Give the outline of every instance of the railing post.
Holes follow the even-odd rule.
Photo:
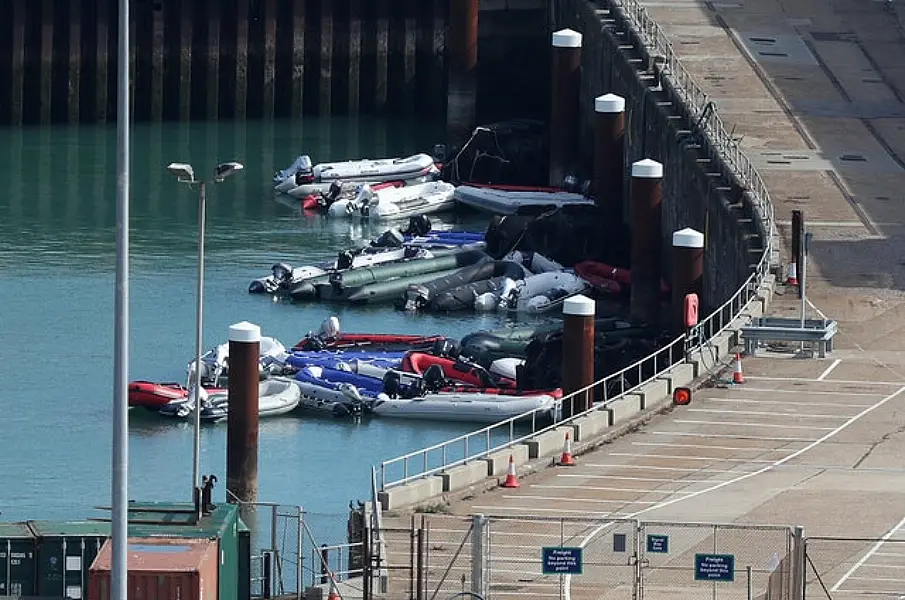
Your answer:
[[[485,558],[486,550],[484,546],[486,518],[483,514],[473,514],[471,561],[471,592],[485,598],[486,584],[485,578],[486,566]]]
[[[804,530],[802,526],[795,526],[793,530],[792,556],[791,581],[791,588],[790,600],[804,600],[804,593],[806,566],[806,541],[804,537]]]

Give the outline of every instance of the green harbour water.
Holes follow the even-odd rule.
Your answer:
[[[115,241],[115,126],[0,129],[0,375],[0,408],[0,521],[86,518],[94,506],[109,504],[112,401]],[[192,162],[199,177],[219,162],[238,159],[247,170],[208,190],[204,336],[206,348],[226,341],[229,325],[246,319],[289,346],[331,314],[339,315],[344,331],[444,334],[453,337],[504,323],[498,315],[411,316],[386,306],[361,308],[280,303],[246,293],[248,283],[282,259],[297,265],[320,263],[357,240],[373,238],[387,227],[306,217],[295,204],[276,202],[271,191],[271,174],[304,151],[316,162],[408,154],[429,149],[443,132],[434,125],[416,122],[337,119],[257,122],[135,125],[133,133],[130,288],[130,378],[181,382],[194,349],[197,230],[197,194],[173,179],[163,167],[170,162]],[[371,419],[360,424],[299,414],[262,421],[260,436],[260,500],[303,506],[319,542],[333,543],[344,540],[348,501],[369,499],[370,465],[480,427],[461,423],[417,422]],[[130,412],[130,499],[189,501],[191,492],[192,426],[134,410]],[[225,424],[202,428],[202,473],[219,476],[215,499],[224,498],[226,428]],[[460,229],[485,229],[487,218],[458,216]]]

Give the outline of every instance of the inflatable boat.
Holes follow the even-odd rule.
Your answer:
[[[417,215],[427,215],[451,210],[456,206],[453,197],[455,188],[451,184],[441,181],[432,181],[403,186],[372,186],[368,184],[359,185],[356,196],[348,198],[342,198],[330,203],[326,213],[332,217],[359,217],[372,220],[408,218]]]
[[[407,352],[402,360],[401,371],[417,374],[429,380],[427,385],[442,389],[446,381],[434,384],[439,374],[446,380],[479,388],[489,388],[512,389],[518,387],[515,379],[492,373],[480,365],[463,360],[437,356],[422,352]],[[441,372],[436,375],[428,372],[433,367],[438,367]]]
[[[461,392],[452,391],[426,394],[422,396],[411,398],[392,398],[385,394],[380,394],[370,405],[369,409],[375,416],[395,418],[422,419],[484,423],[495,423],[520,416],[533,411],[542,411],[548,413],[546,416],[552,417],[557,404],[554,396],[543,393],[527,393],[523,395]]]
[[[433,309],[432,301],[438,294],[450,291],[453,295],[471,299],[473,304],[474,293],[472,288],[462,292],[458,292],[459,288],[478,282],[494,278],[507,277],[517,280],[525,278],[527,274],[525,268],[518,263],[511,261],[494,261],[487,256],[471,266],[465,267],[448,276],[438,278],[423,284],[410,284],[396,303],[396,308],[402,310],[416,311]]]
[[[352,351],[385,352],[433,349],[433,353],[440,355],[450,355],[456,351],[457,345],[454,341],[439,335],[388,334],[380,333],[342,333],[339,317],[331,316],[323,321],[316,332],[310,331],[297,343],[292,347],[291,352],[333,350]]]
[[[128,383],[128,405],[157,411],[164,406],[185,401],[189,394],[189,389],[178,383],[159,383],[139,380]],[[215,388],[208,388],[208,394],[223,393],[225,389]]]
[[[575,264],[574,269],[577,274],[587,281],[597,290],[602,293],[613,294],[618,294],[631,286],[631,270],[612,266],[604,263],[593,261],[583,261]],[[661,281],[660,296],[667,297],[670,293],[670,287],[666,282]]]
[[[201,356],[201,378],[203,386],[221,386],[228,378],[228,368],[229,342],[218,345]],[[259,367],[262,372],[275,360],[281,363],[287,354],[286,349],[279,341],[271,337],[262,336],[260,340],[260,354]],[[195,360],[187,362],[186,372],[189,377],[193,377]]]
[[[259,389],[259,417],[263,418],[283,415],[296,409],[299,403],[301,395],[299,388],[294,384],[292,380],[280,378],[272,378],[261,382]],[[229,404],[227,391],[218,393],[203,393],[201,399],[201,421],[206,422],[219,422],[227,419]],[[190,396],[183,402],[164,405],[159,411],[161,415],[178,418],[189,418],[194,412],[194,398]]]
[[[545,312],[562,304],[565,299],[588,289],[589,285],[584,279],[567,271],[553,271],[528,276],[524,279],[505,285],[499,294],[488,292],[475,298],[475,309],[483,311],[495,310],[524,311],[534,313]]]
[[[567,205],[595,206],[593,200],[581,194],[568,192],[551,188],[513,189],[507,189],[498,187],[471,185],[461,185],[455,189],[454,199],[459,203],[484,212],[499,215],[512,215],[526,208],[537,208],[560,207]]]
[[[398,180],[408,180],[431,176],[438,171],[431,156],[422,153],[402,158],[374,159],[365,159],[312,165],[311,158],[304,155],[297,158],[290,167],[279,172],[275,177],[275,188],[294,197],[301,198],[313,193],[328,191],[332,182],[339,181],[346,183],[354,182],[363,183],[375,183]],[[295,185],[287,190],[286,177],[277,182],[277,178],[285,175],[295,165],[295,171],[291,176]]]
[[[405,351],[367,351],[358,349],[348,350],[296,351],[289,355],[285,360],[285,364],[294,369],[300,369],[309,366],[317,366],[349,371],[358,372],[359,365],[367,364],[389,369],[400,368]]]

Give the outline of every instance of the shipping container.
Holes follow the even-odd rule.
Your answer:
[[[29,521],[28,525],[36,539],[37,561],[37,573],[36,594],[40,596],[78,600],[85,597],[89,568],[104,543],[110,534],[110,524],[96,521],[74,521],[62,522],[40,521]]]
[[[198,524],[194,524],[194,509],[191,503],[129,502],[130,536],[147,537],[175,537],[219,540],[220,557],[219,562],[219,600],[239,600],[240,580],[239,574],[240,564],[238,535],[240,527],[247,529],[240,519],[237,504],[219,503],[210,514],[204,515]]]
[[[35,596],[36,560],[35,537],[26,523],[0,523],[0,596]]]
[[[218,596],[218,575],[219,551],[217,540],[181,538],[143,538],[129,537],[127,550],[128,576],[128,598],[147,600],[216,600]],[[110,576],[112,544],[109,540],[104,545],[95,560],[89,572],[88,600],[110,600]]]

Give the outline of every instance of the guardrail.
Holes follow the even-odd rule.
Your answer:
[[[661,76],[666,78],[711,146],[746,193],[744,200],[749,202],[762,227],[764,250],[752,273],[731,297],[686,334],[648,356],[617,372],[563,398],[561,402],[572,402],[578,394],[603,386],[603,400],[588,410],[552,425],[538,426],[538,411],[532,411],[511,419],[381,463],[380,468],[381,491],[392,488],[489,455],[593,411],[604,409],[607,404],[666,372],[675,365],[686,361],[686,349],[704,344],[727,329],[753,298],[770,269],[775,235],[774,209],[764,182],[758,172],[726,128],[715,106],[684,66],[661,27],[648,14],[638,0],[611,0],[629,22],[637,35],[659,66]],[[516,437],[516,423],[530,422],[530,432]],[[389,479],[386,472],[401,464],[402,476],[396,479]],[[492,438],[502,432],[506,434],[505,441],[494,446]],[[639,380],[626,384],[627,376],[638,373]],[[431,457],[439,453],[439,462],[431,466]],[[447,460],[449,454],[461,454],[461,458]],[[611,386],[617,382],[619,392],[611,392]],[[682,350],[677,361],[673,353]],[[662,366],[658,362],[666,357],[666,364]]]

